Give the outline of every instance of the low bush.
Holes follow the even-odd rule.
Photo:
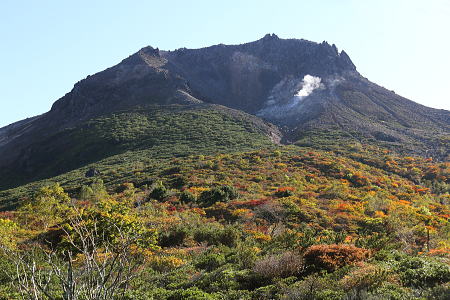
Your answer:
[[[313,245],[306,250],[304,254],[304,259],[307,266],[310,270],[316,271],[325,270],[329,272],[332,272],[339,268],[352,263],[363,261],[368,258],[369,254],[368,250],[351,245],[341,244],[333,244],[329,245],[321,244],[319,245]]]
[[[299,281],[283,289],[281,299],[286,300],[308,299],[321,300],[338,300],[345,299],[343,291],[337,285],[337,281],[322,277],[316,274],[305,277],[302,281]]]
[[[217,202],[227,202],[231,200],[236,199],[239,195],[235,188],[227,185],[223,185],[225,186],[215,187],[201,193],[198,199],[199,204],[204,207],[208,207],[212,205]]]
[[[398,261],[393,262],[395,271],[399,274],[403,284],[407,286],[418,288],[427,288],[436,286],[440,284],[450,282],[450,266],[447,264],[431,258],[425,257],[413,257],[405,255],[402,255]]]
[[[181,259],[174,256],[158,256],[154,255],[156,256],[151,256],[148,260],[149,265],[153,270],[161,272],[169,272],[183,265],[184,261]]]
[[[196,202],[196,198],[195,195],[188,191],[184,191],[180,194],[179,199],[182,203],[194,203]]]
[[[169,296],[168,300],[213,300],[218,298],[212,296],[212,295],[201,290],[195,287],[193,287],[183,290],[178,290],[174,291],[170,297]]]
[[[218,225],[212,225],[216,223],[209,223],[202,226],[198,227],[194,233],[194,240],[198,242],[205,242],[210,245],[224,245],[230,247],[235,247],[237,243],[241,236],[240,232],[237,228],[230,226],[223,228]]]
[[[167,197],[168,193],[167,189],[160,181],[153,189],[150,193],[149,196],[149,198],[158,200],[160,201]]]
[[[163,247],[169,247],[178,246],[182,245],[186,238],[189,236],[190,232],[188,228],[181,225],[177,226],[175,226],[166,231],[160,233],[159,238],[159,245]]]
[[[281,187],[283,188],[278,188],[275,192],[275,196],[281,198],[292,196],[294,191],[294,188],[290,187]]]
[[[209,271],[211,271],[219,267],[225,263],[225,258],[224,254],[220,253],[208,252],[200,256],[195,264],[196,267],[202,269]]]
[[[300,255],[290,251],[282,253],[281,255],[271,255],[260,260],[255,262],[253,269],[254,272],[266,278],[275,278],[277,277],[282,278],[299,275],[304,269],[304,264],[303,259]]]

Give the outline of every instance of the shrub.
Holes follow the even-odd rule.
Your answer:
[[[120,299],[123,300],[138,300],[149,299],[166,300],[172,293],[172,291],[164,289],[164,288],[153,287],[150,289],[127,289],[123,295],[122,294]]]
[[[115,192],[118,193],[122,193],[128,190],[132,190],[134,189],[134,185],[133,183],[125,182],[116,187]],[[80,193],[81,195],[81,192]]]
[[[445,284],[447,285],[443,285],[437,286],[431,289],[430,290],[427,294],[427,299],[446,300],[450,299],[449,298],[450,292],[450,283]]]
[[[365,249],[356,247],[352,245],[337,244],[326,245],[323,244],[319,245],[313,245],[306,250],[304,254],[305,264],[311,269],[316,271],[323,270],[330,272],[332,272],[339,268],[349,264],[365,260],[369,256],[369,251]]]
[[[241,231],[234,227],[229,226],[224,229],[221,233],[219,237],[219,242],[224,245],[230,247],[234,247],[238,244],[237,243],[241,236]]]
[[[234,187],[228,186],[229,185],[225,185],[220,187],[215,187],[209,190],[205,191],[203,191],[200,195],[198,199],[199,204],[204,207],[207,207],[212,205],[217,202],[227,202],[231,200],[238,198],[238,194]]]
[[[154,188],[149,195],[149,198],[158,200],[160,201],[167,197],[168,193],[167,188],[161,183],[163,182],[159,182],[155,188],[154,186]]]
[[[174,256],[158,256],[154,255],[156,256],[151,256],[148,260],[149,266],[153,269],[160,272],[169,272],[183,265],[184,264],[183,260]]]
[[[94,193],[91,187],[84,185],[82,185],[79,192],[78,199],[81,200],[91,200],[91,197],[92,199]]]
[[[234,249],[233,254],[227,257],[227,261],[233,263],[237,265],[242,269],[251,269],[254,265],[254,264],[258,257],[258,255],[261,251],[261,249],[260,248],[243,243],[242,243]]]
[[[194,239],[198,242],[205,242],[210,245],[224,245],[230,247],[234,247],[237,243],[241,236],[240,232],[237,228],[233,227],[229,227],[223,228],[215,223],[209,223],[197,228],[197,229],[194,233]]]
[[[250,291],[244,290],[227,290],[225,291],[221,291],[216,294],[221,295],[217,298],[219,299],[236,300],[251,300],[253,299]]]
[[[263,220],[269,223],[279,223],[284,219],[286,215],[285,210],[281,204],[277,201],[267,201],[262,205],[258,206],[254,211],[254,213],[255,217]]]
[[[67,220],[62,226],[63,230],[70,239],[65,237],[58,246],[62,250],[71,250],[77,252],[83,243],[83,239],[86,239],[86,233],[92,234],[96,246],[101,246],[106,244],[121,245],[126,238],[130,238],[135,245],[141,248],[158,249],[157,242],[157,231],[153,228],[146,226],[142,219],[131,213],[131,209],[127,203],[114,200],[115,199],[106,199],[100,201],[94,206],[88,208],[77,212],[73,212],[73,216]],[[73,242],[68,241],[73,240]]]
[[[273,153],[274,156],[277,157],[281,157],[282,156],[282,152],[279,150],[275,150]]]
[[[14,245],[15,243],[15,234],[17,234],[18,226],[16,223],[11,220],[7,219],[0,219],[0,245],[6,247],[10,247]]]
[[[371,235],[361,235],[355,242],[356,247],[361,247],[367,249],[372,249],[377,250],[396,247],[391,242],[391,238],[387,235],[385,234],[381,234],[375,233]]]
[[[182,203],[192,203],[196,202],[196,198],[194,194],[186,190],[181,193],[179,198]]]
[[[276,296],[279,291],[277,286],[273,284],[269,285],[268,285],[255,289],[252,293],[252,299],[275,299]]]
[[[216,299],[216,298],[209,294],[195,287],[191,287],[191,288],[181,290],[181,289],[174,291],[174,293],[167,299],[172,300],[212,300]]]
[[[450,281],[450,267],[449,265],[431,258],[423,257],[414,257],[403,255],[395,264],[394,270],[399,273],[402,281],[404,285],[421,288],[433,287],[439,284],[445,283]]]
[[[275,192],[275,196],[282,198],[284,197],[288,197],[293,195],[294,188],[290,187],[281,187],[283,188],[278,188]]]
[[[340,284],[347,290],[358,290],[358,291],[376,288],[376,287],[381,286],[382,283],[388,279],[388,271],[376,265],[364,263],[360,263],[360,264],[341,279]]]
[[[171,180],[171,185],[172,183],[173,188],[181,188],[187,184],[189,183],[188,178],[182,175],[178,175],[180,176],[177,176]]]
[[[349,173],[345,175],[344,178],[351,182],[354,186],[359,187],[361,187],[369,185],[370,183],[367,177],[361,174],[362,173],[357,173],[353,174]]]
[[[204,209],[205,212],[207,217],[210,218],[212,217],[218,220],[225,220],[231,222],[232,222],[236,221],[239,217],[240,216],[233,213],[234,211],[230,209],[230,205],[227,203],[222,202],[218,202]]]
[[[254,272],[264,277],[269,278],[274,278],[278,277],[282,278],[299,275],[303,270],[304,265],[302,257],[294,252],[289,251],[283,253],[280,255],[271,255],[260,260],[255,262],[253,269]]]
[[[383,282],[381,286],[371,291],[368,299],[387,299],[394,300],[417,299],[413,294],[412,290],[402,286],[397,283]],[[431,297],[421,298],[424,299],[436,299],[436,300],[440,299],[444,300],[446,298]]]
[[[54,184],[54,185],[42,187],[35,193],[33,201],[21,207],[20,211],[21,211],[25,219],[24,221],[29,224],[34,222],[34,226],[38,227],[42,226],[47,229],[52,223],[54,224],[60,222],[66,218],[71,200],[69,196],[59,184]]]
[[[336,281],[331,281],[328,279],[315,274],[309,276],[305,278],[301,281],[297,282],[283,290],[283,295],[280,299],[291,300],[301,299],[334,300],[339,300],[343,299],[344,294],[336,287]]]
[[[196,282],[196,286],[210,293],[222,292],[227,290],[238,289],[240,286],[239,280],[243,272],[236,270],[233,266],[229,265],[225,265],[211,272],[205,272],[201,278]]]
[[[188,237],[190,232],[189,231],[187,227],[183,226],[183,224],[171,228],[165,232],[161,232],[159,238],[159,245],[163,247],[167,247],[178,246],[182,245],[187,237]]]
[[[205,242],[210,245],[214,245],[218,244],[218,239],[219,234],[222,229],[220,225],[216,223],[207,223],[209,224],[205,224],[201,225],[195,229],[193,236],[194,236],[194,240],[200,243]]]
[[[208,271],[211,271],[217,268],[225,263],[225,258],[224,254],[220,253],[213,253],[209,252],[204,254],[199,257],[197,263],[196,261],[195,265],[197,268],[204,269]]]

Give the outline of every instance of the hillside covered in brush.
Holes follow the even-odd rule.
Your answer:
[[[0,299],[159,299],[163,300],[224,299],[346,299],[447,299],[450,292],[450,112],[425,107],[381,87],[359,74],[347,53],[333,45],[267,35],[260,40],[240,45],[217,45],[205,48],[165,51],[147,46],[114,66],[78,82],[70,92],[55,102],[49,112],[0,128]]]
[[[334,153],[290,146],[255,151],[207,156],[202,155],[171,159],[165,167],[147,169],[144,165],[132,171],[131,181],[105,187],[100,175],[81,186],[72,186],[71,197],[57,184],[36,188],[33,196],[24,201],[20,208],[0,213],[0,229],[3,246],[2,267],[5,271],[0,277],[0,296],[9,299],[17,292],[30,292],[31,286],[14,287],[14,282],[23,280],[32,274],[52,279],[47,292],[57,298],[65,292],[60,285],[68,279],[52,275],[54,267],[78,279],[77,291],[81,296],[91,288],[89,278],[111,270],[111,277],[125,283],[116,287],[110,279],[105,282],[117,299],[350,299],[447,299],[450,281],[449,164],[413,157],[401,158],[386,151],[356,146],[338,159]],[[91,260],[107,263],[106,268],[87,268]],[[28,269],[32,261],[42,266],[37,272]],[[26,270],[25,274],[16,271],[18,258],[20,267]],[[64,256],[69,255],[74,262],[71,267]]]

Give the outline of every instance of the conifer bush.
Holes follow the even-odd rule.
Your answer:
[[[201,193],[198,199],[199,204],[204,207],[208,207],[212,205],[217,202],[228,202],[228,201],[236,199],[239,195],[235,188],[227,185],[224,185],[219,187],[215,187]]]

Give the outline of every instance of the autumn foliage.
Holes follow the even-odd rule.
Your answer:
[[[352,245],[340,244],[333,244],[329,245],[325,244],[318,245],[314,245],[310,247],[305,251],[304,255],[305,263],[310,266],[316,270],[324,270],[332,272],[339,268],[352,263],[359,262],[363,261],[367,259],[369,255],[369,251],[365,249],[356,247]]]

